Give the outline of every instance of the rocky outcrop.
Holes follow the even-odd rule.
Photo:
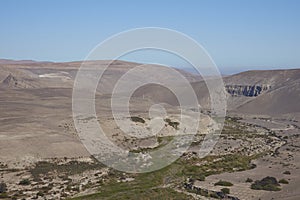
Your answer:
[[[17,87],[18,85],[18,80],[13,76],[11,75],[13,74],[9,74],[2,82],[2,86],[9,87]]]
[[[241,200],[238,197],[232,196],[224,193],[220,191],[216,191],[210,190],[203,188],[194,185],[193,181],[189,181],[191,182],[185,182],[183,185],[183,187],[188,191],[186,192],[195,193],[202,196],[207,197],[212,197],[216,199],[233,200]]]
[[[17,78],[11,74],[10,74],[1,82],[0,87],[5,88],[35,88],[34,86],[29,79],[21,79]]]
[[[226,91],[232,96],[242,96],[251,97],[255,97],[266,91],[270,89],[272,87],[269,85],[226,85]]]

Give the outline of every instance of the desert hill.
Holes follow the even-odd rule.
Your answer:
[[[230,98],[232,101],[236,98],[244,99],[244,102],[233,109],[234,111],[242,113],[261,114],[272,115],[276,115],[292,113],[296,113],[300,112],[300,105],[299,107],[300,97],[299,89],[300,81],[300,69],[291,69],[289,70],[272,70],[250,71],[244,72],[228,77],[224,79],[226,86],[227,91],[230,93]],[[232,89],[229,91],[228,89]]]
[[[2,60],[0,63],[0,126],[1,137],[0,144],[1,150],[0,155],[0,159],[3,160],[14,158],[17,160],[22,159],[27,160],[40,158],[63,157],[72,157],[89,156],[89,154],[83,146],[76,136],[72,115],[72,90],[75,77],[78,70],[82,62],[51,63],[49,62],[30,62]],[[98,87],[96,107],[98,112],[102,114],[109,115],[109,105],[110,107],[109,95],[118,79],[129,70],[140,64],[136,63],[121,61],[114,61],[111,66],[106,72]],[[146,99],[138,98],[134,101],[139,105],[135,107],[136,112],[140,112],[151,106],[151,102]],[[112,61],[89,61],[89,64],[96,65],[99,70],[103,69],[103,66]],[[191,81],[201,80],[197,76],[178,70]],[[171,79],[173,76],[166,76],[158,73],[158,78],[163,79]],[[164,66],[154,66],[158,69]],[[143,70],[147,71],[146,66]]]
[[[227,96],[227,104],[229,112],[269,115],[287,114],[300,112],[299,99],[300,69],[289,69],[287,70],[258,70],[248,71],[224,77],[223,79]],[[53,96],[61,94],[60,90],[63,88],[66,90],[72,90],[73,84],[77,71],[82,63],[80,61],[60,63],[46,62],[39,62],[28,60],[20,61],[0,59],[0,86],[2,89],[15,88],[26,88],[31,89],[35,88],[37,90],[27,90],[28,93],[35,94],[40,89],[48,90],[48,94],[53,93]],[[142,64],[124,61],[104,61],[87,61],[90,66],[97,66],[96,70],[102,70],[105,65],[111,62],[111,66],[105,71],[101,80],[98,86],[98,92],[100,95],[111,94],[115,85],[120,78],[130,70]],[[151,84],[139,88],[134,94],[135,97],[146,98],[158,103],[159,102],[167,103],[171,105],[178,105],[178,101],[173,92],[162,86]],[[201,77],[182,70],[178,70],[191,84],[194,89],[199,101],[200,106],[207,109],[209,108],[210,100],[209,94],[205,83]],[[157,79],[167,79],[172,80],[173,76],[157,73]],[[178,84],[179,91],[184,91],[186,88]],[[137,80],[139,77],[130,76],[131,81]],[[145,74],[147,73],[147,66],[142,68]],[[158,70],[164,68],[164,66],[155,66]]]
[[[243,114],[272,115],[291,114],[300,113],[300,104],[299,106],[300,98],[300,69],[289,69],[287,70],[263,70],[249,71],[229,76],[223,77],[227,98],[227,107],[229,112],[233,112]],[[178,105],[178,101],[175,99],[175,95],[170,91],[163,87],[155,85],[148,85],[141,88],[134,95],[148,97],[157,102],[164,102],[173,105]],[[210,98],[205,81],[190,82],[198,98],[199,103],[202,108],[209,109],[210,102]]]

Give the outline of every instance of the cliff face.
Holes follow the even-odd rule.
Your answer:
[[[255,97],[268,90],[271,89],[271,86],[267,85],[226,85],[226,91],[232,96],[242,96],[251,97]]]

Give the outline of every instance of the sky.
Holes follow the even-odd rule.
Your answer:
[[[25,59],[45,61],[66,61],[83,60],[95,46],[107,38],[120,32],[135,28],[148,27],[159,27],[171,29],[181,32],[191,37],[204,47],[219,68],[222,73],[227,74],[252,69],[300,68],[300,0],[187,0],[183,1],[165,0],[118,0],[42,0],[28,0],[24,1],[18,0],[0,0],[0,58],[21,60]],[[145,52],[143,57],[138,54],[124,59],[135,59],[142,62],[153,58],[153,54]],[[177,60],[167,56],[176,66]],[[180,63],[179,67],[187,67]]]

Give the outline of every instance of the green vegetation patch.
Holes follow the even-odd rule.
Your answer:
[[[289,184],[289,182],[285,179],[280,179],[279,182],[281,184]]]
[[[221,157],[215,156],[209,156],[203,159],[200,160],[207,163],[204,164],[196,167],[195,163],[199,162],[199,160],[189,160],[184,162],[187,162],[183,171],[183,173],[187,176],[197,179],[201,176],[207,176],[215,174],[219,174],[225,172],[243,171],[246,170],[254,168],[255,166],[251,164],[251,160],[257,158],[258,155],[252,156],[248,156],[236,154],[231,154],[233,155],[226,155]]]
[[[19,184],[20,185],[30,185],[30,183],[31,183],[29,179],[24,179],[20,181]]]
[[[101,184],[98,193],[82,197],[74,198],[77,199],[129,199],[191,199],[191,197],[181,193],[176,192],[173,188],[177,187],[185,182],[187,178],[198,179],[205,179],[206,176],[225,172],[231,172],[237,170],[242,170],[251,169],[251,159],[256,158],[238,155],[228,155],[224,157],[210,156],[201,159],[197,159],[186,160],[182,157],[170,165],[160,170],[148,173],[136,174],[130,174],[135,180],[128,182],[118,182],[118,177],[123,173],[112,170],[112,172],[116,175],[107,182]],[[196,163],[200,163],[205,163],[197,167]],[[169,185],[168,188],[164,188],[165,185]],[[210,196],[215,194],[209,194]],[[160,198],[165,197],[167,198]]]
[[[255,167],[251,162],[264,154],[259,154],[250,156],[237,153],[235,154],[230,154],[219,156],[208,156],[204,158],[200,158],[194,157],[187,159],[184,155],[172,164],[164,168],[154,172],[138,174],[132,174],[129,176],[135,179],[129,182],[119,182],[121,172],[110,170],[116,174],[115,176],[108,175],[109,179],[105,182],[101,183],[98,193],[82,197],[74,198],[77,199],[124,199],[191,199],[191,197],[177,191],[173,189],[181,186],[189,178],[195,180],[205,180],[206,176],[227,172],[242,171],[251,169]],[[249,133],[245,127],[240,126],[236,119],[230,119],[228,123],[230,123],[226,132],[231,135],[243,135]],[[159,147],[161,147],[169,143],[172,137],[158,137]],[[169,119],[165,119],[166,125],[169,125],[177,129],[180,123],[174,123]],[[206,193],[202,190],[204,196],[207,195],[210,197],[214,196],[218,197],[216,192]],[[132,152],[150,151],[154,149],[139,149]],[[219,184],[225,187],[231,186],[232,184],[228,182]],[[192,192],[187,189],[185,190],[188,192]]]
[[[165,199],[176,200],[191,199],[191,196],[188,195],[183,193],[178,192],[170,188],[154,188],[152,189],[137,189],[133,190],[117,191],[113,192],[115,193],[107,194],[101,194],[101,193],[90,195],[87,196],[74,198],[74,200],[100,200],[98,199],[105,200],[126,199],[135,200],[150,200]]]
[[[167,184],[171,184],[178,185],[184,181],[184,177],[181,174],[182,166],[176,162],[171,165],[160,170],[149,173],[138,174],[132,175],[134,178],[134,180],[129,182],[118,182],[116,178],[111,179],[108,183],[102,184],[99,189],[99,193],[82,197],[74,198],[77,199],[83,199],[87,200],[98,199],[108,200],[117,199],[147,199],[151,200],[158,199],[190,199],[190,196],[182,193],[177,192],[171,188],[163,188],[162,186]]]
[[[234,185],[230,182],[221,180],[217,182],[213,185],[218,186],[226,186],[229,187]]]
[[[258,180],[254,182],[251,186],[251,189],[258,190],[275,191],[277,191],[282,190],[277,186],[280,186],[278,182],[275,177],[268,177],[270,176],[263,178],[262,180]]]
[[[9,196],[8,197],[7,193],[0,193],[0,199],[7,199]]]
[[[228,188],[222,188],[221,191],[222,192],[225,194],[230,194],[230,189]]]
[[[63,174],[70,175],[79,174],[87,170],[100,169],[106,166],[94,159],[93,163],[82,162],[76,161],[71,161],[65,164],[49,163],[51,162],[42,161],[37,163],[34,168],[30,169],[30,171],[35,181],[39,179],[41,175],[45,175],[50,172],[55,172],[58,174]]]

